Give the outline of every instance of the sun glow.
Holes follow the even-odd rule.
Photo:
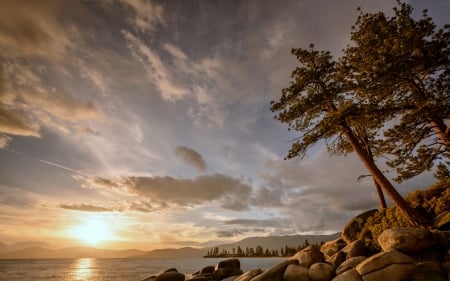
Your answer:
[[[73,229],[73,233],[74,237],[92,246],[98,245],[100,243],[107,240],[112,240],[113,236],[110,226],[104,221],[99,218],[91,217],[84,220],[84,223],[78,226]]]

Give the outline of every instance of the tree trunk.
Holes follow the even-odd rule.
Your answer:
[[[374,179],[387,194],[394,204],[398,207],[408,220],[412,226],[429,226],[429,222],[422,216],[409,206],[408,202],[402,197],[391,183],[384,175],[379,169],[374,162],[368,156],[365,152],[364,148],[360,145],[356,137],[353,132],[344,120],[340,123],[344,130],[345,134],[352,146],[354,150],[366,168],[373,177]]]
[[[443,120],[439,119],[433,119],[429,122],[431,122],[432,127],[437,134],[438,134],[439,138],[441,141],[445,146],[447,151],[450,151],[450,127],[447,127]]]
[[[373,179],[374,183],[377,193],[379,204],[379,209],[382,210],[387,208],[387,206],[383,192],[380,185],[378,183],[375,179]]]

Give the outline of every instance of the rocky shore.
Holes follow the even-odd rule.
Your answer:
[[[361,237],[360,219],[363,214],[351,220],[338,239],[326,243],[319,248],[315,246],[309,246],[278,264],[264,271],[258,268],[242,272],[239,259],[234,258],[221,261],[217,265],[205,267],[194,273],[185,275],[174,268],[169,269],[157,276],[152,276],[142,281],[150,281],[260,281],[450,281],[450,230],[429,230],[422,228],[416,228],[400,227],[387,229],[376,238],[381,250],[375,253]]]

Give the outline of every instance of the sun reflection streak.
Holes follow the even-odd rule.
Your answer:
[[[92,273],[92,269],[95,264],[95,259],[91,258],[80,258],[75,261],[74,272],[74,281],[83,280],[88,280],[92,277],[93,271]]]

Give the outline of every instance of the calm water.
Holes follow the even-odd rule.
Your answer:
[[[195,272],[205,266],[212,265],[216,265],[222,258],[217,259],[213,258],[204,259],[200,258],[188,259],[104,259],[85,258],[81,259],[44,259],[0,260],[0,281],[34,281],[38,280],[61,281],[138,281],[159,273],[169,268],[174,267],[180,272],[187,274]],[[241,263],[241,267],[244,271],[255,268],[266,269],[284,260],[283,258],[240,258]]]

